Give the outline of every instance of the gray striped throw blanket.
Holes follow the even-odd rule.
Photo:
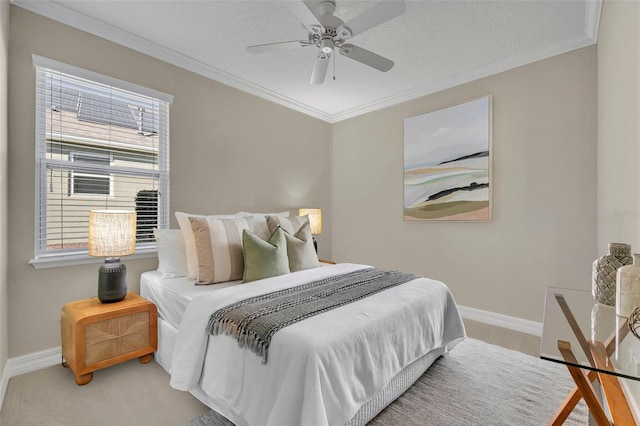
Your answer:
[[[208,332],[213,335],[224,334],[234,337],[238,342],[240,347],[245,347],[262,357],[262,363],[266,364],[269,345],[273,335],[282,328],[310,317],[358,300],[395,286],[411,281],[417,277],[412,274],[407,274],[396,271],[384,271],[376,269],[366,269],[326,278],[298,286],[254,297],[237,302],[214,312],[209,319]]]

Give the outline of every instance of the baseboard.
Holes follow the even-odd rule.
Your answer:
[[[48,367],[61,363],[61,346],[56,347],[8,359],[4,367],[0,381],[0,411],[1,411],[8,384],[10,378],[16,376]]]
[[[5,367],[5,371],[9,378],[48,367],[61,363],[61,346],[56,347],[36,352],[8,359]]]
[[[1,412],[8,384],[9,378],[8,370],[6,364],[6,362],[2,372],[3,370],[2,375],[0,378],[0,412]]]
[[[458,305],[460,313],[463,318],[496,326],[540,337],[542,336],[542,323],[492,312],[464,306]]]

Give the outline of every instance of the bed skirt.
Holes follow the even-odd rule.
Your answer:
[[[441,347],[431,351],[407,366],[387,384],[387,386],[374,395],[367,403],[362,406],[346,424],[350,426],[357,426],[364,425],[371,420],[419,379],[435,360],[445,352],[445,348]],[[158,349],[155,355],[155,359],[167,372],[171,374],[171,363],[178,330],[166,321],[158,317]],[[238,422],[235,413],[230,412],[226,407],[221,407],[209,398],[200,387],[189,392],[204,404],[223,415],[233,422]]]

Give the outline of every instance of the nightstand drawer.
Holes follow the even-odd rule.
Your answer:
[[[116,356],[136,351],[148,347],[150,338],[149,333],[149,311],[134,314],[106,320],[89,324],[86,326],[85,345],[85,364],[89,365],[112,358]]]

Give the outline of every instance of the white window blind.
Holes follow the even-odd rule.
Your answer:
[[[89,211],[93,209],[121,209],[137,211],[137,250],[150,250],[155,248],[153,228],[167,228],[169,223],[169,105],[171,97],[167,95],[155,96],[156,92],[43,58],[33,56],[36,67],[36,222],[35,259],[57,257],[87,255]]]

